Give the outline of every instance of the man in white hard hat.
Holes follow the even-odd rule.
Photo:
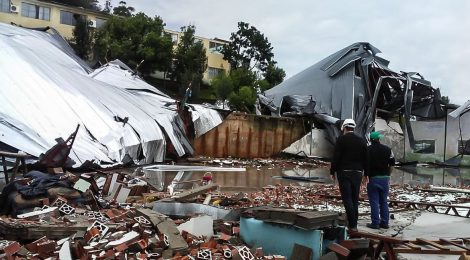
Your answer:
[[[334,181],[338,180],[339,187],[343,204],[345,208],[348,222],[348,227],[350,231],[357,231],[358,207],[359,196],[362,179],[364,174],[368,175],[368,155],[367,144],[365,140],[353,132],[356,126],[354,119],[345,119],[341,127],[342,135],[337,139],[330,170],[331,177]]]

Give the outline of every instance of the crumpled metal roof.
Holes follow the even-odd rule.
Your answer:
[[[329,140],[334,143],[339,133],[338,121],[350,118],[355,119],[357,126],[355,132],[364,136],[373,128],[376,111],[380,116],[387,117],[400,113],[404,113],[408,125],[411,114],[422,117],[433,118],[446,116],[441,106],[439,90],[432,87],[430,82],[425,80],[417,73],[395,72],[388,68],[389,61],[376,55],[381,51],[368,42],[358,42],[340,50],[267,91],[259,98],[259,102],[265,106],[274,116],[291,115],[310,116],[313,108],[314,112],[312,117],[323,124],[327,129]]]
[[[88,160],[99,162],[120,162],[126,154],[143,163],[162,161],[165,155],[165,142],[164,130],[180,156],[193,150],[180,138],[185,136],[175,125],[182,124],[176,111],[175,101],[116,64],[111,64],[100,69],[89,75],[87,67],[77,61],[77,57],[65,51],[64,43],[46,33],[22,28],[0,23],[0,90],[0,141],[6,144],[36,156],[53,146],[57,137],[65,138],[73,132],[78,124],[82,125],[77,135],[70,157],[80,164]],[[210,115],[207,119],[210,128],[220,123],[221,119]]]

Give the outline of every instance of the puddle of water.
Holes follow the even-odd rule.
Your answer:
[[[282,169],[278,167],[273,168],[269,167],[263,167],[259,168],[249,167],[243,172],[222,172],[212,171],[213,182],[223,187],[238,187],[261,188],[270,185],[274,185],[278,184],[287,185],[293,184],[298,185],[313,185],[313,182],[302,182],[279,178],[276,177],[280,176],[313,177],[318,177],[320,181],[324,179],[325,181],[329,182],[328,169],[324,168],[308,169],[294,168],[296,169]],[[188,181],[195,180],[201,180],[206,172],[204,171],[182,171],[178,172],[162,171],[154,171],[142,170],[143,174],[151,184],[160,189],[166,188],[175,178],[180,183],[182,183],[179,188],[189,188],[194,184]]]
[[[286,185],[293,185],[312,186],[319,182],[310,182],[279,178],[278,176],[284,176],[318,178],[317,181],[327,183],[331,183],[329,176],[329,168],[325,167],[319,168],[283,168],[275,166],[273,167],[247,167],[245,172],[222,172],[212,171],[213,182],[223,187],[246,188],[259,189],[266,186],[279,184]],[[419,167],[416,167],[405,170],[401,168],[395,168],[392,173],[391,180],[391,184],[402,184],[422,185],[426,184],[439,185],[450,185],[459,186],[463,184],[470,184],[470,169],[462,168],[458,169]],[[116,171],[128,173],[134,173],[138,176],[144,176],[154,186],[160,190],[164,190],[177,177],[178,182],[184,182],[177,188],[191,188],[195,183],[189,181],[201,180],[206,171],[184,171],[176,172],[167,171],[143,170],[140,168],[135,168],[121,169]],[[0,188],[2,189],[5,184],[4,179],[0,177]]]
[[[248,167],[245,172],[212,172],[213,178],[213,182],[218,184],[223,187],[238,187],[261,188],[270,185],[282,184],[283,185],[294,185],[311,186],[319,183],[278,178],[281,176],[318,178],[318,182],[323,182],[327,184],[331,183],[329,176],[329,168],[313,168],[309,169],[303,168],[292,168],[264,167],[258,168]],[[452,169],[435,168],[417,167],[415,172],[411,173],[397,168],[392,171],[391,180],[391,184],[402,184],[423,185],[427,184],[438,185],[453,185],[458,186],[462,184],[466,184],[470,182],[470,177],[463,176]],[[143,173],[153,185],[161,189],[165,188],[177,177],[178,182],[187,182],[193,180],[201,180],[205,172],[193,171],[168,172],[150,171],[144,170]],[[192,183],[180,184],[182,188],[191,188]]]

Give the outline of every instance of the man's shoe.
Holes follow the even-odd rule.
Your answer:
[[[369,222],[366,226],[369,228],[374,229],[379,229],[380,228],[379,225],[374,225],[370,223]]]
[[[388,229],[389,227],[389,225],[387,224],[380,224],[380,228],[384,229]]]

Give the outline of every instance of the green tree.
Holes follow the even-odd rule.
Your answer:
[[[234,69],[242,67],[249,70],[256,68],[264,72],[269,64],[274,62],[274,55],[272,52],[273,48],[266,37],[258,30],[254,26],[250,26],[248,23],[242,22],[238,22],[238,31],[231,34],[230,40],[229,44],[225,45],[222,51],[224,57],[230,64],[232,69]]]
[[[267,67],[266,70],[263,75],[265,79],[269,84],[268,88],[264,89],[261,89],[264,91],[277,85],[283,82],[284,79],[286,75],[285,71],[281,68],[277,67],[274,63],[270,63]]]
[[[88,26],[88,22],[84,17],[79,17],[73,30],[73,37],[70,39],[68,39],[69,43],[79,57],[84,60],[88,60],[92,51],[93,43],[94,30]]]
[[[113,14],[116,15],[124,17],[131,17],[133,12],[135,12],[135,8],[130,6],[127,6],[127,3],[124,1],[120,1],[119,4],[119,6],[113,8]]]
[[[164,23],[160,17],[151,18],[143,13],[137,13],[135,16],[127,17],[111,16],[103,27],[96,33],[95,48],[98,60],[105,63],[114,59],[119,59],[128,65],[144,75],[148,75],[156,70],[164,72],[170,71],[172,58],[173,45],[170,36],[164,33]]]
[[[232,92],[232,93],[229,97],[229,99],[230,105],[240,111],[244,111],[248,113],[252,113],[254,111],[254,107],[256,100],[256,92],[253,87],[247,86],[242,86],[239,91],[238,93]]]
[[[242,68],[231,69],[230,76],[233,82],[235,92],[238,92],[241,86],[255,86],[255,84],[257,80],[257,75],[256,73],[252,71],[242,67]]]
[[[203,45],[203,43],[195,38],[195,31],[196,29],[194,25],[190,25],[181,28],[182,35],[174,54],[174,60],[173,69],[169,77],[177,81],[180,85],[180,92],[183,92],[190,81],[192,84],[193,92],[193,96],[197,98],[199,94],[200,85],[202,81],[204,71],[207,69],[207,60],[206,51]]]
[[[225,102],[228,98],[233,92],[234,88],[232,78],[224,73],[222,73],[212,80],[211,85],[217,97],[218,98],[223,101],[223,107],[225,110]]]

